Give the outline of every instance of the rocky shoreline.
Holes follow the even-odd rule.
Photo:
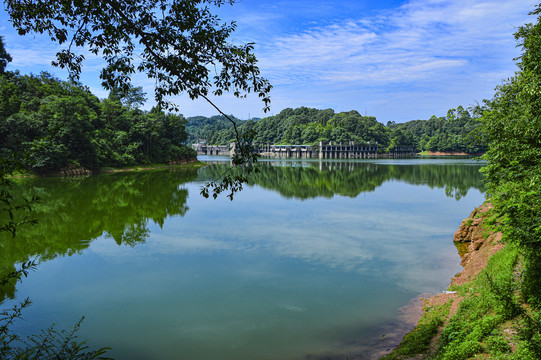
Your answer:
[[[478,274],[487,264],[489,258],[503,247],[501,240],[503,235],[499,232],[491,232],[484,227],[484,223],[493,204],[485,203],[473,211],[468,218],[463,220],[458,230],[455,232],[453,241],[459,243],[469,243],[467,250],[461,257],[462,259],[461,264],[464,270],[454,276],[451,281],[451,285],[459,285],[470,280],[474,276]]]
[[[484,227],[484,223],[493,204],[485,203],[472,211],[469,217],[463,220],[459,228],[455,233],[453,239],[455,243],[467,245],[466,251],[461,254],[461,265],[464,269],[451,278],[450,289],[455,285],[460,285],[472,280],[478,273],[486,267],[489,258],[504,246],[501,242],[502,234],[499,232],[490,232]],[[437,294],[424,300],[424,308],[432,307],[438,305],[442,305],[452,301],[449,313],[448,318],[455,314],[462,298],[458,296],[456,292],[450,291]]]
[[[448,289],[452,289],[454,286],[463,284],[472,280],[486,267],[489,258],[503,248],[502,240],[502,233],[491,231],[485,226],[485,222],[493,205],[487,202],[478,207],[472,211],[468,218],[464,219],[455,233],[453,239],[461,257],[461,263],[463,270],[451,278],[451,282]],[[447,324],[449,319],[457,311],[462,298],[458,295],[456,291],[446,291],[432,296],[422,298],[423,304],[421,311],[417,318],[419,321],[423,313],[425,314],[437,307],[441,307],[445,305],[449,306],[449,312],[443,325],[444,328]],[[419,354],[409,357],[400,357],[400,359],[413,359],[430,358],[430,353],[425,354]],[[441,327],[433,339],[429,351],[434,349],[441,331]],[[385,351],[381,356],[392,354],[398,349]]]

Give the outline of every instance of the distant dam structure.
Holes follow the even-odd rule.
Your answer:
[[[385,152],[385,147],[376,143],[358,144],[351,142],[344,144],[341,142],[329,142],[328,144],[320,141],[319,146],[306,145],[253,144],[254,150],[262,156],[289,158],[308,158],[331,159],[358,159],[381,158],[399,158],[412,157],[416,156],[415,150],[413,146],[397,146],[390,152]],[[197,144],[193,144],[192,148],[197,151],[197,155],[221,155],[232,156],[235,151],[235,142],[228,145],[208,145],[204,139],[200,139]]]

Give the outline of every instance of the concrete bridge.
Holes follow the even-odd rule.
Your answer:
[[[320,141],[319,146],[305,145],[285,145],[265,144],[253,145],[256,152],[263,156],[267,156],[291,158],[309,158],[332,159],[362,159],[386,157],[397,158],[408,157],[412,157],[416,155],[412,146],[398,146],[392,151],[388,153],[384,153],[384,148],[376,143],[358,144],[351,142],[344,144],[336,142],[330,142],[326,144]],[[191,146],[196,150],[198,155],[230,155],[234,154],[235,148],[235,142],[229,145],[211,146],[202,141]]]
[[[370,143],[362,145],[357,145],[353,142],[349,142],[346,146],[341,143],[336,143],[329,142],[329,144],[325,144],[320,141],[319,148],[319,158],[325,159],[332,158],[358,159],[373,158],[377,158],[380,153],[381,148],[377,143],[373,144]]]
[[[228,156],[232,155],[232,151],[230,150],[229,146],[225,145],[209,145],[196,144],[192,145],[192,147],[195,151],[196,150],[198,155],[224,155]],[[193,146],[196,145],[198,146]]]

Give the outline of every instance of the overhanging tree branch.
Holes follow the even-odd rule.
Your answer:
[[[167,98],[187,92],[191,99],[202,97],[233,124],[236,136],[236,151],[233,162],[247,170],[252,170],[257,157],[251,150],[251,144],[248,140],[250,134],[240,134],[235,122],[221,111],[208,97],[209,93],[218,96],[230,91],[235,97],[242,98],[253,92],[262,100],[265,112],[269,110],[271,85],[268,80],[262,77],[253,52],[254,44],[234,45],[226,41],[235,28],[235,23],[223,23],[209,10],[209,5],[220,6],[226,4],[234,4],[234,0],[59,0],[55,1],[41,0],[28,0],[24,1],[6,0],[6,6],[13,24],[21,36],[30,33],[47,33],[53,41],[62,44],[68,40],[68,33],[73,32],[69,46],[58,53],[54,65],[67,69],[72,79],[78,80],[85,56],[74,54],[72,47],[84,48],[97,55],[101,55],[106,63],[100,74],[103,86],[107,89],[125,90],[129,87],[132,74],[138,71],[146,74],[148,78],[156,80],[155,98],[160,108],[178,111],[178,106]],[[220,69],[217,75],[210,77],[210,66],[216,66]],[[137,43],[143,45],[139,49]]]

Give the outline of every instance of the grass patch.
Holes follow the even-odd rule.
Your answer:
[[[521,254],[517,246],[508,243],[507,246],[491,257],[486,266],[474,279],[466,283],[452,287],[463,298],[456,313],[450,317],[447,325],[443,328],[437,342],[433,340],[449,314],[450,303],[434,308],[427,308],[417,327],[411,331],[394,351],[382,359],[406,359],[417,355],[428,359],[451,360],[463,360],[474,358],[528,360],[541,359],[541,312],[524,304],[519,294],[521,283]]]
[[[449,310],[452,303],[452,300],[444,304],[436,306],[425,306],[423,315],[419,321],[418,325],[406,335],[400,344],[392,353],[385,356],[382,359],[388,360],[403,359],[419,354],[423,354],[429,352],[432,341],[438,332],[439,328],[443,325],[449,314]]]
[[[519,354],[510,354],[514,343],[520,339],[512,339],[502,336],[506,327],[517,328],[520,321],[522,310],[518,296],[518,288],[515,273],[520,255],[518,249],[512,245],[508,245],[490,258],[485,269],[471,282],[456,287],[460,295],[464,296],[456,313],[450,318],[449,323],[442,331],[435,359],[454,360],[468,359],[481,353],[486,358],[499,358],[503,357],[512,358],[535,359],[535,357],[527,357],[523,351],[521,357],[514,357]]]
[[[38,176],[29,171],[24,170],[20,170],[18,171],[14,171],[13,173],[6,176],[5,177],[6,179],[31,178],[37,177]]]

